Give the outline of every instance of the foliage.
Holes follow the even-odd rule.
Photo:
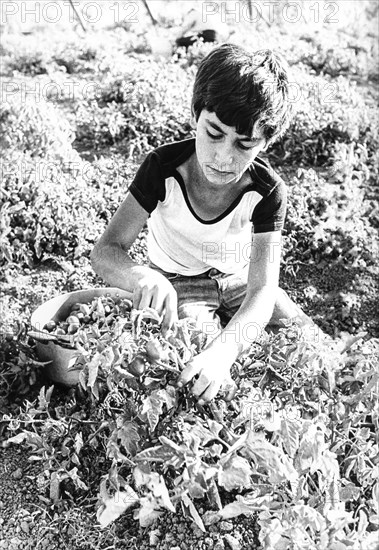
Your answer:
[[[93,71],[93,61],[100,57],[101,60],[100,49],[93,46],[85,46],[81,44],[70,43],[65,45],[64,49],[55,53],[52,59],[58,67],[63,67],[65,71],[69,74],[82,73],[88,71]]]
[[[365,103],[364,99],[357,91],[356,84],[341,76],[332,80],[324,77],[311,75],[303,69],[295,68],[293,72],[293,81],[291,85],[291,96],[296,112],[293,122],[280,144],[274,146],[273,154],[277,156],[281,163],[298,164],[305,166],[329,166],[333,164],[333,146],[340,143],[359,143],[368,151],[367,158],[369,166],[371,156],[376,155],[378,145],[377,120],[374,114],[376,108]]]
[[[186,389],[177,389],[176,378],[185,364],[207,344],[190,319],[180,321],[174,334],[162,338],[153,311],[131,311],[105,330],[102,319],[112,314],[98,304],[93,334],[83,349],[83,331],[76,332],[74,339],[82,355],[76,360],[82,367],[77,390],[65,404],[57,404],[53,387],[43,386],[36,400],[25,404],[21,413],[3,416],[8,435],[5,445],[22,443],[30,448],[32,461],[40,461],[43,468],[42,497],[56,501],[61,498],[74,500],[81,494],[91,494],[100,482],[97,518],[104,528],[130,508],[142,527],[151,526],[164,510],[177,511],[179,506],[202,529],[221,520],[259,512],[260,540],[264,548],[290,548],[295,541],[298,548],[347,548],[361,540],[369,548],[376,539],[379,520],[377,505],[378,480],[373,467],[379,455],[374,431],[378,429],[377,359],[378,341],[372,340],[357,345],[354,338],[338,351],[331,343],[304,342],[295,324],[253,345],[236,362],[232,371],[238,390],[232,402],[225,402],[221,396],[205,407],[197,405]],[[130,369],[135,356],[145,357],[145,371],[132,375]],[[151,342],[160,343],[159,360],[152,352]],[[201,516],[196,501],[200,501],[206,510]],[[96,467],[87,468],[88,460],[96,460]]]
[[[375,265],[378,253],[377,239],[376,232],[369,221],[368,216],[364,216],[365,211],[371,207],[364,199],[364,193],[352,169],[350,180],[345,173],[343,190],[338,186],[327,187],[325,178],[319,175],[312,169],[303,169],[299,168],[296,176],[292,177],[289,188],[289,202],[284,233],[284,247],[283,266],[286,271],[295,273],[300,262],[315,263],[341,263],[345,265],[358,266]],[[350,170],[347,161],[344,166],[345,170]]]
[[[77,157],[71,147],[74,136],[72,129],[66,119],[60,115],[53,105],[45,101],[40,97],[37,102],[26,96],[22,97],[21,93],[16,96],[9,97],[1,106],[0,117],[1,147],[6,156],[15,151],[27,153],[32,157],[54,157],[62,161],[66,161],[73,157]]]
[[[286,57],[291,65],[305,65],[308,71],[317,75],[327,75],[334,77],[345,76],[351,80],[359,77],[363,79],[371,79],[376,81],[378,77],[377,66],[374,61],[377,54],[376,49],[377,45],[372,35],[367,36],[365,41],[353,37],[336,40],[335,36],[331,36],[324,32],[322,36],[316,37],[307,32],[299,36],[299,40],[290,47]]]
[[[90,140],[104,146],[120,141],[126,142],[129,149],[129,156],[135,153],[139,155],[169,141],[184,139],[190,136],[189,113],[190,100],[194,73],[185,71],[178,65],[174,63],[155,62],[150,59],[141,60],[130,58],[122,73],[105,76],[99,94],[94,98],[89,98],[80,104],[76,121],[77,141]]]
[[[41,260],[46,253],[58,254],[72,260],[84,256],[88,257],[95,242],[126,193],[125,181],[135,171],[136,165],[121,159],[106,161],[102,159],[92,165],[83,162],[78,155],[72,157],[77,160],[60,163],[55,160],[33,158],[28,154],[14,152],[1,165],[2,184],[0,194],[0,208],[2,220],[0,227],[0,264],[17,263],[31,266],[37,261]]]

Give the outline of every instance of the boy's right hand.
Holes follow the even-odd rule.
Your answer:
[[[156,310],[159,315],[163,315],[162,328],[162,333],[164,336],[171,327],[178,321],[177,304],[177,294],[174,288],[168,279],[160,273],[148,267],[136,269],[134,274],[135,280],[133,294],[133,307],[136,309],[142,309],[150,307]]]

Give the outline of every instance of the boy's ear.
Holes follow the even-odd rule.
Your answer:
[[[197,123],[195,114],[192,108],[191,111],[190,124],[193,129],[196,130],[197,126]]]

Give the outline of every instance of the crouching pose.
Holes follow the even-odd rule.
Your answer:
[[[123,201],[92,252],[92,267],[109,285],[132,291],[134,308],[153,307],[163,316],[162,329],[164,333],[175,324],[178,318],[193,317],[204,331],[213,336],[209,345],[187,365],[181,374],[179,384],[193,383],[191,389],[201,402],[209,401],[216,395],[237,356],[257,339],[264,328],[283,326],[283,320],[296,318],[300,324],[316,331],[311,319],[278,286],[281,250],[281,236],[286,210],[286,185],[259,154],[284,133],[290,122],[289,82],[285,62],[270,49],[251,53],[236,45],[223,44],[210,52],[200,65],[194,85],[192,103],[192,120],[197,137],[160,146],[145,157]],[[132,261],[127,252],[148,220],[147,242],[150,265],[142,266]]]

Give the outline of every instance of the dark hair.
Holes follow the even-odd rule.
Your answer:
[[[258,121],[266,140],[272,143],[284,133],[290,123],[292,115],[292,106],[289,100],[289,85],[287,64],[280,55],[271,50],[262,50],[254,52],[250,52],[237,45],[231,44],[223,44],[213,50],[202,60],[197,73],[193,90],[192,109],[197,121],[203,108],[215,113],[222,123],[235,128],[237,133],[251,136],[254,124]]]

